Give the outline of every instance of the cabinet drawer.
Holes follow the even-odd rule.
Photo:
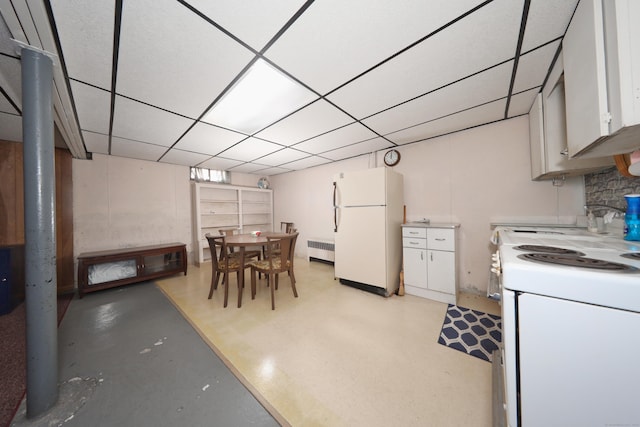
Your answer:
[[[424,238],[422,238],[404,237],[403,240],[403,247],[407,248],[426,249],[427,247],[427,240]]]
[[[455,234],[454,230],[448,229],[444,229],[432,228],[428,230],[427,239],[427,245],[430,250],[434,250],[455,251]]]
[[[402,234],[404,238],[417,238],[426,239],[427,235],[427,229],[425,228],[421,228],[403,227],[402,230]]]

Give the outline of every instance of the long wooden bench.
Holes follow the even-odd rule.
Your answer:
[[[78,256],[78,288],[80,297],[87,293],[171,275],[181,272],[187,275],[187,260],[186,245],[182,243],[170,243],[148,246],[118,249],[83,253]]]

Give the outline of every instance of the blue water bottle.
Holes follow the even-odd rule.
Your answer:
[[[624,240],[636,241],[640,241],[640,194],[630,194],[624,196],[627,204],[627,208],[625,216],[624,235]]]

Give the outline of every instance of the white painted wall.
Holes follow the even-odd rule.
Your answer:
[[[582,177],[567,180],[562,187],[554,187],[551,182],[532,182],[530,176],[528,118],[525,116],[409,145],[398,148],[402,158],[395,170],[404,175],[404,195],[408,221],[428,218],[435,222],[457,222],[461,224],[459,231],[459,271],[461,288],[467,292],[486,293],[491,249],[489,242],[491,222],[518,219],[523,220],[566,223],[575,221],[575,216],[583,214],[584,188]],[[275,221],[292,221],[301,234],[296,250],[299,256],[306,256],[306,240],[313,237],[331,237],[333,232],[332,187],[333,176],[340,171],[356,170],[382,164],[383,151],[375,154],[295,172],[270,177],[274,195]]]
[[[73,177],[74,251],[77,255],[83,252],[176,242],[191,243],[191,206],[188,167],[95,154],[92,160],[73,160]]]
[[[528,137],[528,120],[526,116],[398,148],[403,160],[394,168],[404,175],[404,197],[409,221],[425,217],[435,221],[460,222],[460,283],[462,289],[471,292],[486,292],[491,247],[488,241],[491,231],[490,222],[517,218],[535,221],[570,222],[583,213],[584,187],[582,177],[567,180],[563,187],[555,187],[549,182],[531,182],[530,175]],[[193,261],[191,195],[188,167],[94,154],[94,160],[73,160],[74,204],[74,256],[83,252],[178,241],[188,244],[189,259]],[[306,242],[309,237],[333,237],[332,181],[334,175],[342,171],[363,169],[382,164],[382,152],[304,170],[270,177],[274,195],[274,218],[277,229],[280,221],[292,221],[300,232],[296,253],[306,257]],[[255,187],[259,176],[232,172],[232,184]]]
[[[132,247],[164,243],[181,242],[186,244],[190,262],[194,260],[192,244],[192,206],[189,167],[103,155],[94,153],[93,160],[73,160],[74,255],[91,251]],[[232,173],[232,184],[255,187],[259,178],[250,174]]]

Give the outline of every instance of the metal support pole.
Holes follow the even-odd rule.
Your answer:
[[[41,52],[25,48],[21,51],[22,61],[23,133],[25,248],[25,282],[26,316],[27,418],[38,417],[56,404],[58,397],[57,291],[56,263],[54,136],[52,106],[52,74],[53,64],[51,58]]]

